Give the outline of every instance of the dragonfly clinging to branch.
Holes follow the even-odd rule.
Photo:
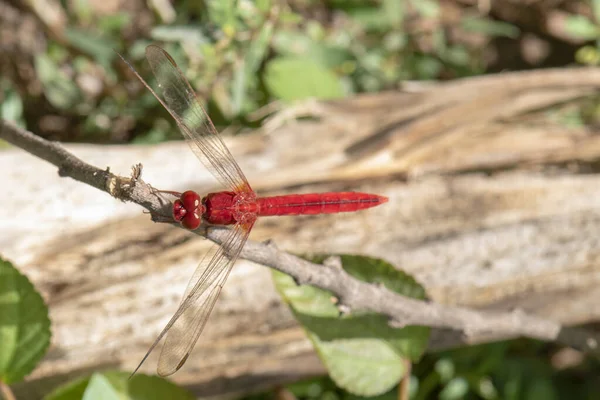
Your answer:
[[[168,192],[178,197],[173,204],[173,218],[186,228],[192,230],[198,228],[203,220],[210,224],[233,226],[221,245],[213,245],[197,267],[188,285],[178,309],[154,342],[134,372],[134,374],[165,335],[166,339],[160,356],[157,371],[160,376],[172,375],[183,366],[205,326],[208,318],[228,276],[245,243],[257,217],[262,216],[327,214],[356,211],[373,207],[386,202],[386,197],[372,194],[353,192],[337,192],[306,194],[296,194],[267,197],[257,197],[240,168],[204,110],[186,78],[168,53],[157,45],[149,45],[146,50],[146,57],[157,80],[162,99],[144,80],[122,56],[120,56],[171,115],[194,153],[227,190],[219,192],[210,193],[203,197],[194,191]]]

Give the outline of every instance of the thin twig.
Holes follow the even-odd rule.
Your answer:
[[[290,275],[300,284],[307,284],[329,291],[339,299],[339,305],[352,310],[372,311],[387,316],[391,326],[422,325],[441,329],[432,333],[445,335],[447,347],[522,336],[548,341],[557,341],[579,350],[599,356],[600,335],[583,329],[564,327],[557,322],[526,314],[518,310],[506,312],[479,311],[418,300],[402,296],[379,285],[373,285],[356,279],[335,265],[318,265],[277,249],[273,244],[248,241],[239,257],[276,269]],[[57,166],[61,176],[68,176],[107,192],[124,201],[130,201],[140,205],[150,212],[155,221],[170,220],[170,204],[165,202],[158,192],[140,179],[139,170],[127,178],[117,176],[87,164],[75,157],[58,144],[47,141],[8,122],[0,120],[0,138],[44,159]],[[197,230],[198,235],[205,233],[210,240],[221,244],[229,231],[222,227],[211,227],[207,230]]]
[[[398,387],[398,391],[397,400],[409,400],[409,394],[412,366],[412,362],[405,358],[404,363],[405,368],[403,376]]]
[[[7,384],[0,380],[0,393],[1,395],[3,400],[16,400],[16,398],[13,393],[9,386]]]

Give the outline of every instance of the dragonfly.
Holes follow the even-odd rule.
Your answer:
[[[172,206],[172,217],[186,229],[195,230],[204,222],[210,225],[224,225],[232,226],[221,245],[215,244],[203,257],[190,280],[177,310],[153,343],[132,374],[136,373],[164,337],[165,341],[158,361],[157,372],[160,376],[168,376],[176,372],[184,365],[202,332],[226,280],[244,245],[257,218],[265,216],[328,214],[357,211],[377,206],[388,201],[387,197],[373,194],[354,192],[335,192],[259,197],[254,191],[199,101],[193,89],[171,56],[159,46],[149,45],[146,49],[146,58],[157,81],[161,98],[124,57],[118,54],[135,75],[171,115],[193,152],[226,190],[207,194],[203,197],[194,191],[188,190],[182,193],[170,191],[166,192],[177,197]]]

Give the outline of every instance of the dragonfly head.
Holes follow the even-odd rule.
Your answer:
[[[181,195],[173,204],[173,218],[186,228],[192,230],[198,228],[201,223],[202,217],[205,211],[205,207],[201,200],[201,198],[195,191],[184,191]]]

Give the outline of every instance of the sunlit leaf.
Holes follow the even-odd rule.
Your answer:
[[[96,373],[92,375],[83,395],[82,400],[121,400],[121,396],[119,391],[111,383],[106,377],[101,374]]]
[[[21,380],[32,371],[44,355],[50,343],[50,322],[48,316],[48,310],[42,298],[27,278],[14,268],[12,264],[0,258],[0,380],[10,384]]]
[[[0,118],[18,123],[21,126],[23,126],[23,103],[21,98],[17,92],[13,90],[9,89],[5,90],[2,97],[0,94],[0,99],[4,98],[0,103]]]
[[[273,276],[277,288],[286,302],[290,304],[295,316],[307,331],[309,337],[332,378],[339,386],[352,393],[363,396],[374,396],[385,392],[397,384],[404,374],[407,360],[418,360],[426,349],[430,329],[424,327],[408,326],[401,329],[391,328],[388,324],[387,318],[378,314],[359,312],[340,317],[340,312],[332,300],[331,294],[323,290],[305,285],[298,287],[290,276],[274,272]],[[410,277],[381,260],[355,256],[341,256],[342,266],[346,272],[356,278],[372,284],[385,286],[389,289],[409,297],[424,298],[424,290]],[[316,257],[311,261],[318,262],[323,261],[323,257]]]
[[[163,378],[141,374],[136,374],[129,380],[129,373],[118,371],[108,371],[101,373],[96,373],[91,376],[68,383],[56,389],[43,400],[90,400],[94,399],[143,400],[191,400],[195,398],[192,394]]]
[[[193,44],[201,44],[209,41],[202,31],[200,25],[159,25],[152,28],[150,35],[154,40],[165,42],[176,42],[178,43],[183,42]],[[144,44],[145,49],[146,44]]]
[[[464,399],[469,390],[469,385],[467,381],[463,378],[458,377],[449,381],[439,395],[439,399],[446,400]]]
[[[568,32],[573,35],[581,39],[587,40],[591,40],[596,39],[600,37],[600,27],[586,17],[581,15],[571,15],[567,17],[565,23],[565,27]]]
[[[270,92],[276,97],[285,100],[290,101],[311,98],[338,98],[343,96],[343,89],[338,77],[334,73],[310,59],[291,57],[280,57],[271,61],[267,66],[265,76],[265,83]]]

